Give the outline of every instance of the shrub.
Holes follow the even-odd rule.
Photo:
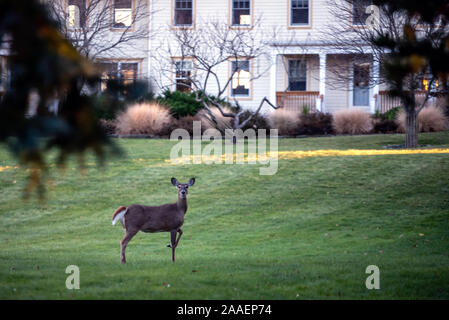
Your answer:
[[[101,129],[107,134],[114,134],[116,130],[116,124],[114,120],[100,119],[99,121]]]
[[[151,101],[153,98],[153,94],[146,81],[138,81],[128,84],[123,84],[122,81],[115,79],[111,79],[106,82],[106,89],[95,97],[95,108],[97,116],[101,119],[105,119],[110,120],[115,119],[118,114],[125,110],[127,104],[147,101]]]
[[[125,108],[125,104],[121,100],[117,99],[113,96],[108,94],[103,94],[97,96],[93,98],[94,100],[94,106],[96,114],[99,119],[105,119],[110,120],[115,119],[118,113],[122,112]]]
[[[252,119],[241,129],[244,131],[248,129],[252,129],[256,130],[256,135],[258,129],[264,129],[269,130],[270,128],[270,124],[269,126],[268,120],[265,116],[259,113],[255,116],[253,111],[247,110],[240,115],[240,122],[244,121],[246,119],[252,115],[253,115],[253,116]]]
[[[213,123],[209,114],[207,110],[203,109],[198,112],[198,115],[201,121],[202,127],[205,131],[210,128],[215,128],[222,132],[228,128],[233,128],[233,118],[228,117],[224,117],[221,113],[218,108],[210,106],[209,108],[215,117],[217,123],[215,124]],[[221,107],[225,113],[233,113],[233,111],[227,107]]]
[[[274,111],[270,113],[268,118],[271,128],[278,129],[279,135],[295,135],[296,131],[299,121],[299,112],[282,108]]]
[[[197,101],[194,93],[190,93],[178,91],[173,91],[167,90],[163,92],[162,96],[158,98],[158,102],[168,107],[170,110],[171,115],[177,119],[187,116],[193,116],[203,107],[201,103]]]
[[[374,119],[374,126],[373,131],[376,133],[393,133],[397,132],[398,125],[397,124],[395,120],[391,120],[385,119],[378,118]]]
[[[443,131],[448,128],[448,120],[441,108],[434,106],[429,106],[422,109],[418,115],[418,128],[419,132],[426,132]],[[399,132],[405,132],[406,115],[404,110],[401,110],[398,114],[396,122],[397,122]]]
[[[371,132],[373,128],[373,122],[371,118],[370,114],[362,110],[354,109],[344,109],[336,112],[333,117],[333,128],[337,134],[362,134]]]
[[[179,119],[173,119],[169,132],[166,133],[166,135],[170,135],[172,130],[178,129],[183,129],[189,132],[190,135],[193,136],[193,122],[196,121],[201,121],[201,119],[199,115],[198,114],[194,116],[189,116],[183,117]],[[204,128],[204,126],[201,126],[201,133],[205,133],[203,132],[208,128]]]
[[[380,118],[386,120],[395,121],[396,120],[398,113],[403,109],[400,107],[395,107],[382,114],[381,114]]]
[[[155,103],[144,103],[140,104],[136,104],[132,105],[124,112],[117,117],[117,132],[121,134],[143,134],[160,135],[165,132],[167,126],[170,126],[172,119],[170,115],[169,110]]]
[[[317,112],[315,113],[301,114],[299,118],[299,123],[296,134],[303,135],[324,135],[333,133],[332,119],[332,115],[328,113]]]

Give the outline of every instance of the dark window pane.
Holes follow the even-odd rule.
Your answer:
[[[288,74],[289,78],[289,90],[292,91],[305,91],[306,89],[307,69],[307,65],[305,61],[303,60],[289,60],[289,65],[288,63],[289,70]]]
[[[369,86],[370,67],[369,63],[365,63],[361,64],[354,64],[354,86],[359,87],[365,87]]]
[[[233,4],[232,11],[232,24],[235,25],[250,25],[251,23],[250,2],[250,0],[242,0],[240,1],[233,1],[232,6]]]
[[[138,65],[137,63],[122,63],[121,66],[121,78],[123,79],[123,83],[126,84],[132,83],[137,79]]]
[[[291,24],[308,24],[309,22],[309,1],[307,0],[291,0]]]
[[[175,15],[174,19],[175,21],[175,25],[192,25],[193,23],[193,9],[192,0],[176,0],[175,3]]]
[[[186,60],[188,61],[183,60],[185,61],[176,61],[174,62],[175,74],[176,90],[178,91],[187,92],[191,92],[192,80],[191,80],[193,68],[193,63],[194,62]]]
[[[233,72],[231,83],[231,96],[249,96],[250,80],[250,76],[249,67],[250,69],[249,61],[231,61],[231,69]]]
[[[81,28],[85,26],[86,21],[87,17],[86,16],[86,1],[88,0],[69,0],[68,3],[68,7],[69,23],[68,23],[70,28]]]
[[[365,25],[369,14],[366,13],[366,8],[371,5],[372,5],[372,0],[353,0],[352,9],[352,16],[353,24],[356,25]]]
[[[191,92],[191,87],[192,83],[190,79],[177,79],[176,82],[176,91],[187,92]]]
[[[306,81],[289,81],[289,91],[306,91]]]
[[[132,6],[132,0],[115,0],[114,3],[114,7],[117,8],[131,8]]]

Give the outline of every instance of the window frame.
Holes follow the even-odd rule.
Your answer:
[[[287,63],[288,67],[286,75],[286,87],[288,92],[304,92],[308,91],[309,83],[309,66],[307,57],[299,57],[301,58],[294,57],[290,57],[288,58],[287,59]],[[305,89],[303,90],[291,90],[290,87],[290,62],[292,61],[300,61],[304,63],[305,67],[305,76],[304,74],[305,82]]]
[[[354,28],[364,28],[368,26],[365,19],[365,23],[354,23],[354,4],[355,0],[352,0],[350,6],[351,6],[350,17],[349,16],[350,21],[350,25]],[[367,0],[371,2],[370,6],[371,5],[373,5],[373,1],[371,0]],[[366,12],[366,8],[365,6],[365,10]],[[364,13],[365,15],[367,14],[365,13]],[[366,0],[361,0],[364,1]]]
[[[74,31],[81,30],[84,28],[88,29],[89,27],[89,18],[87,15],[84,23],[86,25],[82,26],[81,23],[81,9],[79,13],[80,15],[79,27],[73,27],[69,25],[69,8],[70,6],[69,1],[71,0],[66,0],[65,3],[65,14],[67,14],[67,20],[66,25],[68,30],[70,31]],[[85,0],[85,5],[86,5],[85,9],[86,11],[90,3],[90,0]]]
[[[292,13],[293,13],[292,2],[294,0],[287,0],[287,11],[288,9],[287,15],[288,19],[287,20],[287,29],[311,29],[312,27],[312,12],[313,0],[307,0],[308,2],[308,23],[306,24],[293,24],[292,21],[293,20]]]
[[[228,87],[228,98],[229,100],[233,100],[246,101],[253,100],[253,87],[254,79],[252,78],[254,65],[254,59],[252,58],[240,57],[234,58],[236,57],[231,57],[233,58],[228,59],[228,79],[231,79],[229,82]],[[250,82],[248,95],[233,95],[232,93],[232,74],[233,76],[232,63],[234,62],[238,62],[241,61],[246,61],[250,64],[248,70],[250,74]]]
[[[176,20],[176,0],[172,0],[171,3],[171,14],[170,12],[171,18],[171,29],[195,29],[196,21],[196,0],[191,0],[192,2],[192,24],[190,25],[177,25],[175,24]]]
[[[229,0],[228,5],[229,9],[228,20],[229,27],[232,29],[239,29],[243,30],[248,29],[252,29],[254,25],[254,0],[248,0],[250,4],[249,10],[250,12],[250,24],[233,24],[234,8],[233,9],[234,1],[235,0]]]
[[[194,90],[193,83],[195,79],[196,74],[195,59],[191,57],[172,57],[171,59],[172,77],[172,91],[178,91],[177,88],[177,80],[187,79],[189,78],[183,77],[178,78],[176,75],[177,71],[178,71],[175,65],[178,62],[191,62],[192,66],[192,69],[190,70],[191,74],[190,76],[191,80],[190,90],[188,91],[182,91],[185,92],[193,92]]]
[[[131,2],[131,24],[130,26],[120,27],[116,27],[115,24],[115,0],[112,0],[112,4],[110,10],[111,19],[110,26],[110,30],[114,32],[130,31],[134,31],[134,27],[135,27],[134,23],[135,7],[135,0],[130,0]]]
[[[134,80],[134,81],[138,81],[141,77],[142,71],[142,65],[143,59],[138,59],[131,58],[127,59],[99,59],[94,62],[97,64],[117,64],[117,69],[115,74],[117,75],[117,79],[121,79],[122,78],[121,69],[121,65],[124,64],[135,64],[137,65],[136,72],[136,76]],[[102,74],[101,73],[100,80],[100,88],[99,93],[101,94],[104,90],[103,88],[102,90],[103,83],[109,79],[104,79]]]

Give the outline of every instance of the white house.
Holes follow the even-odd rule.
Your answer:
[[[256,108],[264,96],[268,97],[271,101],[289,108],[301,109],[305,106],[321,111],[332,112],[344,108],[360,108],[374,113],[376,107],[376,99],[379,93],[379,86],[367,86],[368,79],[357,79],[358,75],[368,74],[373,75],[378,71],[378,66],[370,62],[357,65],[351,64],[347,57],[349,48],[337,50],[322,34],[329,26],[329,22],[336,20],[328,8],[328,0],[217,0],[213,1],[203,0],[157,0],[149,3],[155,13],[150,22],[150,28],[158,28],[158,32],[149,42],[149,48],[161,48],[169,37],[170,29],[183,28],[194,29],[204,21],[214,19],[228,23],[230,28],[254,28],[254,21],[260,19],[259,28],[264,28],[267,34],[276,29],[276,37],[270,41],[269,59],[251,60],[241,64],[241,70],[252,73],[255,69],[267,71],[244,88],[231,86],[226,95],[229,100],[235,99],[248,108]],[[347,71],[355,74],[342,85],[341,81],[333,83],[330,74],[333,65],[345,66]],[[355,1],[353,12],[359,19],[354,19],[354,24],[361,28],[360,18],[364,17],[367,0]],[[160,73],[159,60],[150,58],[148,77],[155,79],[155,73]],[[179,75],[193,74],[195,64],[187,62],[182,64],[183,70]],[[229,75],[230,66],[225,64],[220,68],[224,83]],[[176,85],[168,80],[159,84],[154,87],[170,87],[176,90]],[[368,73],[358,72],[360,68],[367,68]],[[228,60],[227,64],[234,63]]]
[[[153,89],[158,93],[167,88],[174,90],[184,89],[189,85],[189,77],[201,77],[201,72],[196,71],[194,62],[174,51],[170,55],[163,51],[166,46],[170,46],[173,31],[187,29],[193,32],[204,22],[212,19],[228,24],[229,29],[249,30],[256,28],[255,21],[258,21],[257,28],[262,28],[266,35],[275,30],[275,37],[267,42],[267,55],[262,58],[240,61],[229,59],[217,68],[219,76],[224,83],[229,77],[231,69],[238,68],[224,96],[229,100],[238,100],[242,106],[252,109],[256,108],[264,97],[279,105],[300,110],[304,107],[325,112],[332,112],[346,108],[358,108],[374,113],[381,105],[380,85],[368,85],[369,79],[378,75],[379,67],[368,54],[361,64],[347,58],[351,53],[349,48],[336,48],[332,43],[332,38],[327,39],[324,32],[331,25],[335,18],[329,9],[328,0],[128,0],[103,0],[111,2],[110,15],[111,23],[110,32],[104,36],[104,41],[109,41],[117,36],[117,31],[130,27],[127,32],[134,33],[132,18],[137,2],[144,1],[149,14],[147,18],[137,22],[149,29],[149,37],[136,40],[126,49],[115,52],[104,52],[96,57],[97,62],[102,64],[104,68],[103,79],[116,75],[130,81],[137,79],[150,79]],[[69,18],[68,24],[73,28],[79,27],[80,23],[91,23],[87,21],[80,21],[83,8],[89,0],[65,0],[63,7]],[[363,28],[367,17],[365,9],[372,2],[368,0],[355,0],[351,11],[353,15],[352,22],[355,28]],[[334,81],[332,70],[336,65],[347,73],[347,81]],[[212,84],[208,87],[211,94],[215,94],[216,87]],[[257,71],[260,76],[251,81],[247,80]]]

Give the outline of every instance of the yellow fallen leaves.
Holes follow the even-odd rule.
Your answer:
[[[5,171],[11,169],[16,169],[19,167],[17,166],[0,166],[0,172]]]
[[[279,158],[284,159],[288,159],[310,157],[327,157],[350,156],[363,156],[386,155],[395,155],[418,154],[444,154],[449,153],[449,149],[437,148],[431,149],[389,149],[385,150],[371,149],[361,150],[357,149],[337,150],[333,149],[325,150],[297,151],[282,151],[278,152]]]
[[[180,157],[172,160],[167,158],[165,161],[173,164],[180,163],[190,163],[199,164],[205,162],[218,162],[233,163],[234,161],[247,162],[265,161],[278,158],[287,160],[292,159],[299,159],[309,157],[333,157],[356,156],[398,155],[421,154],[449,154],[449,148],[434,148],[430,149],[387,149],[383,150],[375,149],[349,149],[345,150],[333,149],[302,151],[289,151],[267,152],[266,154],[242,153],[235,153],[219,155],[193,155]]]

